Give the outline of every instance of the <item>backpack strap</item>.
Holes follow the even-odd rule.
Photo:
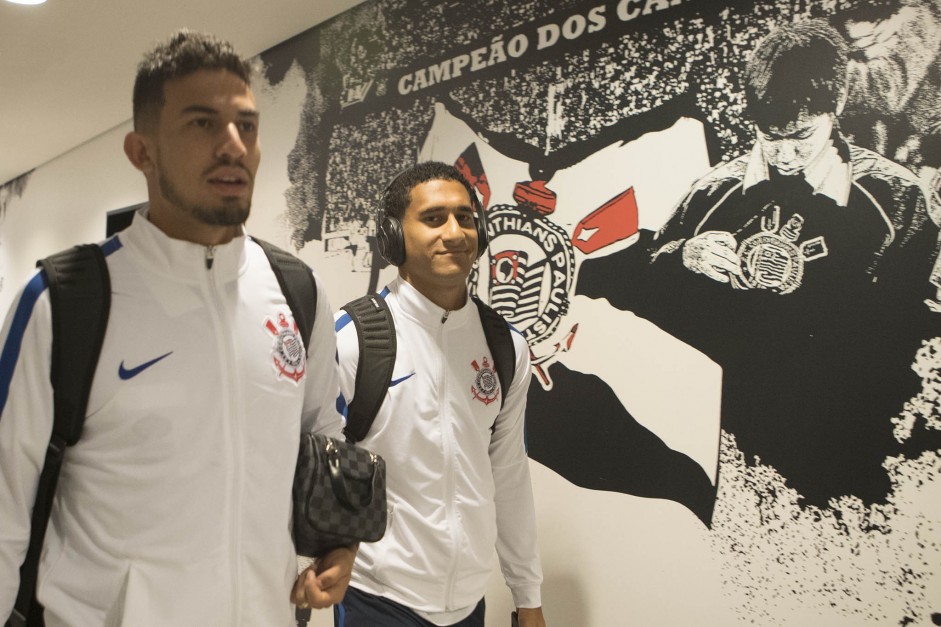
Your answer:
[[[299,328],[305,349],[309,353],[310,345],[317,305],[317,289],[316,282],[309,268],[300,259],[276,246],[258,238],[252,237],[264,252],[274,273],[294,319]],[[295,612],[297,626],[307,625],[311,613],[309,609],[304,610],[297,608]]]
[[[478,309],[481,322],[488,346],[494,358],[495,366],[501,389],[501,410],[504,404],[507,392],[512,384],[515,374],[515,364],[516,354],[509,326],[505,319],[493,309],[475,296],[471,296]]]
[[[355,442],[361,441],[367,435],[384,399],[392,378],[396,353],[396,345],[394,321],[385,299],[375,294],[368,294],[352,301],[343,307],[355,325],[359,344],[359,357],[352,402],[347,407],[347,422],[344,433],[348,441]],[[477,298],[472,297],[479,313],[486,340],[495,362],[495,367],[501,388],[501,409],[504,403],[506,393],[514,380],[516,355],[508,323],[501,315]]]
[[[317,289],[315,280],[308,266],[295,256],[267,242],[254,237],[252,238],[262,249],[266,255],[301,334],[304,343],[305,351],[310,352],[310,340],[314,323],[317,304]]]
[[[37,264],[44,274],[50,295],[52,330],[51,377],[54,399],[54,417],[52,434],[39,481],[32,515],[30,541],[25,559],[20,570],[20,585],[10,625],[43,625],[43,608],[35,598],[39,559],[52,506],[65,449],[77,442],[81,434],[86,414],[89,395],[108,322],[111,296],[110,280],[104,255],[98,245],[88,244],[74,247],[41,260]]]
[[[354,300],[343,307],[351,317],[357,332],[359,347],[359,357],[353,399],[347,409],[347,422],[344,433],[349,442],[361,441],[367,434],[384,399],[392,378],[396,353],[395,325],[385,299],[375,294],[369,294]]]

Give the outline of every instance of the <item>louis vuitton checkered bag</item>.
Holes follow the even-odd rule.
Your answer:
[[[319,557],[339,546],[347,546],[359,542],[375,542],[385,534],[387,515],[385,480],[385,462],[380,456],[356,445],[322,435],[309,433],[302,435],[293,490],[294,509],[293,530],[296,550],[300,556]]]

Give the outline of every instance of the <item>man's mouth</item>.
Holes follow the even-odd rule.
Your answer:
[[[778,165],[777,168],[778,172],[783,175],[791,175],[795,174],[801,170],[800,166],[792,165]]]
[[[208,183],[216,190],[224,195],[238,195],[242,193],[247,189],[249,178],[240,172],[229,171],[216,171],[207,178]]]

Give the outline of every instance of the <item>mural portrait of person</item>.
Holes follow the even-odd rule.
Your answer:
[[[487,214],[491,245],[472,273],[472,287],[527,337],[534,374],[527,407],[529,457],[580,488],[666,501],[695,523],[719,567],[724,598],[741,622],[763,624],[929,624],[938,613],[940,523],[932,505],[941,490],[941,302],[937,198],[928,188],[937,171],[937,84],[941,15],[935,0],[608,1],[535,0],[519,3],[373,1],[261,55],[276,90],[289,68],[301,67],[306,90],[297,136],[289,155],[286,223],[296,247],[316,246],[349,263],[342,287],[363,293],[378,286],[384,267],[375,252],[373,210],[382,182],[413,162],[432,159],[455,163],[475,187]]]
[[[653,241],[651,288],[633,293],[648,295],[635,309],[650,310],[649,316],[713,357],[723,368],[723,428],[735,435],[740,449],[776,467],[809,503],[825,506],[830,498],[852,493],[867,502],[884,501],[890,481],[881,466],[886,456],[901,452],[888,419],[916,391],[920,382],[908,365],[933,320],[923,301],[936,293],[929,276],[937,255],[938,229],[928,217],[926,198],[914,174],[877,154],[845,142],[838,130],[838,117],[845,101],[846,55],[839,35],[823,21],[809,20],[775,29],[751,56],[745,78],[748,114],[755,120],[757,140],[750,152],[716,168],[700,180]],[[668,284],[669,294],[649,294]],[[728,321],[718,333],[716,320]]]

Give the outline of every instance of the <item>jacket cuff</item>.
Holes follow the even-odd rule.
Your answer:
[[[542,606],[541,599],[540,584],[531,584],[529,585],[521,585],[511,588],[512,597],[516,608],[537,608]]]

